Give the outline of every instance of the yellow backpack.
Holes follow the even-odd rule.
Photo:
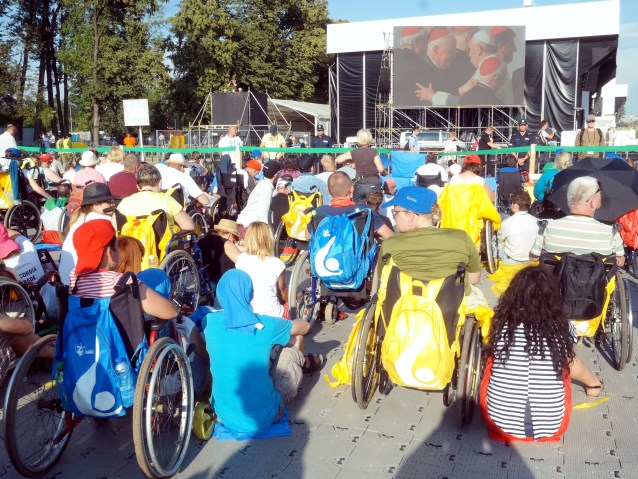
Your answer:
[[[331,368],[331,374],[335,379],[335,381],[330,381],[329,375],[324,375],[324,378],[330,387],[336,387],[343,384],[350,384],[353,364],[353,358],[355,346],[362,319],[365,313],[365,308],[357,313],[355,324],[354,324],[344,348],[344,353],[341,359]]]
[[[307,241],[305,234],[312,217],[312,211],[306,212],[309,209],[315,208],[322,204],[322,196],[320,192],[316,192],[311,194],[301,194],[293,190],[289,202],[289,211],[285,214],[281,218],[289,237],[303,241]]]
[[[435,299],[443,283],[443,279],[429,281],[426,286],[423,282],[411,278],[402,272],[400,281],[401,297],[394,305],[381,350],[382,364],[394,384],[425,390],[442,390],[451,381],[455,366],[455,356],[460,350],[457,333],[451,346],[450,346],[442,313]],[[464,323],[464,315],[460,314],[455,334]],[[464,307],[463,302],[459,308],[461,314]]]
[[[144,247],[144,255],[142,261],[142,271],[150,267],[149,257],[152,255],[157,259],[158,264],[162,261],[165,255],[167,245],[171,238],[171,234],[167,224],[166,213],[161,210],[157,210],[145,217],[125,216],[117,211],[118,234],[135,238],[139,240]]]

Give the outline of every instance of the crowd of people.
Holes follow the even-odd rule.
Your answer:
[[[481,260],[475,239],[461,229],[440,227],[442,218],[454,214],[474,215],[473,204],[438,203],[442,190],[471,188],[491,204],[496,196],[482,175],[482,158],[473,154],[465,156],[462,166],[453,162],[446,168],[439,165],[435,156],[428,156],[415,172],[413,184],[397,189],[373,144],[369,130],[358,131],[359,148],[336,156],[292,155],[255,149],[242,169],[233,153],[222,155],[215,173],[198,153],[172,153],[158,164],[143,163],[137,155],[113,146],[102,159],[91,150],[83,152],[77,166],[65,169],[51,153],[40,155],[37,171],[45,180],[32,189],[45,199],[57,193],[46,187],[68,181],[73,191],[58,189],[56,201],[77,191],[82,193],[61,246],[59,276],[74,297],[104,298],[113,295],[115,286],[127,270],[139,275],[144,314],[174,321],[180,311],[170,300],[170,280],[149,257],[145,243],[122,233],[115,216],[139,218],[163,212],[169,236],[196,228],[186,206],[189,202],[205,206],[221,205],[210,232],[197,240],[215,297],[201,320],[175,322],[185,344],[194,344],[193,372],[198,397],[209,395],[220,422],[234,431],[258,434],[283,418],[305,375],[322,369],[324,357],[306,352],[309,322],[291,318],[285,264],[276,254],[274,233],[288,210],[290,192],[320,193],[321,203],[311,214],[323,218],[369,210],[372,231],[380,248],[379,257],[391,256],[400,271],[425,282],[453,274],[462,262],[466,271],[466,295],[486,303],[477,286],[481,277]],[[582,384],[588,396],[597,397],[604,385],[574,353],[575,332],[563,310],[556,277],[533,263],[545,252],[612,255],[620,266],[624,261],[623,243],[617,231],[593,218],[602,201],[599,181],[588,176],[574,179],[567,190],[568,213],[539,230],[538,220],[530,214],[531,198],[524,190],[511,196],[510,211],[499,232],[500,260],[523,266],[497,305],[489,334],[487,366],[481,390],[481,409],[491,437],[503,440],[552,440],[563,434],[569,420],[572,380]],[[6,270],[19,281],[35,281],[44,275],[32,242],[0,225],[0,254]],[[23,318],[1,317],[0,322],[3,344],[0,372],[5,373],[11,361],[37,339],[31,324]],[[553,176],[570,165],[571,155],[561,151],[536,184],[534,195],[541,201],[551,191]],[[285,146],[286,141],[273,127],[261,143],[264,148]],[[41,292],[49,313],[55,314],[55,294],[47,284]],[[524,170],[530,158],[526,152],[513,156],[509,168]],[[238,146],[237,129],[232,126],[219,145]],[[441,183],[427,187],[417,185],[419,175],[437,176]],[[184,193],[183,202],[170,194],[177,184]],[[519,136],[525,136],[526,121],[519,122]],[[321,127],[320,143],[328,144]],[[313,237],[310,227],[306,239]]]

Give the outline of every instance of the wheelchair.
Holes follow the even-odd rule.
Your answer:
[[[33,242],[37,240],[41,233],[42,229],[42,223],[38,206],[38,195],[34,193],[29,194],[29,190],[26,179],[21,171],[19,171],[19,183],[18,188],[20,201],[14,203],[13,197],[8,198],[6,193],[14,191],[9,171],[2,171],[0,174],[0,215],[2,215],[5,227],[15,230]],[[11,161],[16,164],[17,168],[17,162]]]
[[[305,248],[301,250],[295,261],[290,280],[288,292],[288,303],[290,319],[303,319],[311,323],[317,322],[322,308],[324,320],[327,324],[331,325],[337,322],[339,313],[337,306],[339,299],[350,309],[358,309],[362,303],[367,302],[376,292],[377,281],[376,260],[376,254],[370,264],[370,268],[360,288],[340,290],[328,288],[321,280],[312,274],[309,246],[307,242]],[[378,250],[374,242],[374,230],[370,228],[368,240],[368,244]],[[363,225],[366,217],[362,214],[356,220],[355,226]],[[314,216],[311,225],[316,226],[319,222],[318,217]]]
[[[458,341],[458,348],[455,355],[455,365],[450,382],[444,387],[442,397],[445,407],[454,405],[459,426],[463,428],[467,427],[472,419],[475,406],[478,400],[482,362],[482,343],[481,328],[475,316],[467,311],[465,305],[465,266],[460,264],[456,273],[444,279],[436,299],[443,314],[448,340]],[[384,265],[379,287],[375,289],[376,293],[370,302],[366,305],[356,337],[352,362],[351,389],[353,399],[361,409],[366,409],[378,388],[382,395],[388,395],[394,386],[392,381],[382,362],[382,347],[394,306],[402,294],[402,281],[409,280],[414,286],[414,280],[406,275],[402,280],[400,271],[388,254],[383,256]],[[423,390],[429,389],[418,387]]]
[[[496,231],[501,225],[501,216],[485,192],[482,185],[474,184],[456,184],[446,186],[439,197],[439,204],[443,212],[440,226],[465,230],[480,251],[482,261],[489,273],[493,274],[498,269],[499,263],[498,251],[499,247]],[[471,218],[467,213],[473,209],[476,213]]]
[[[510,206],[510,198],[512,194],[523,191],[523,185],[520,171],[497,171],[496,207],[499,213],[504,214],[502,213],[508,214]]]
[[[132,283],[123,287],[130,315],[140,322],[140,333],[147,336],[150,347],[141,365],[135,388],[135,398],[132,407],[133,439],[138,465],[147,478],[171,477],[178,471],[187,451],[192,427],[194,395],[190,364],[186,353],[179,344],[173,326],[169,337],[157,337],[167,322],[158,320],[144,321],[139,300],[139,293],[135,293],[137,283],[134,278]],[[4,401],[4,435],[7,452],[13,466],[20,474],[30,477],[42,477],[59,461],[71,438],[73,431],[84,418],[64,410],[53,375],[55,359],[46,357],[56,343],[56,335],[48,335],[37,341],[19,361],[9,382]],[[58,280],[56,284],[61,309],[66,306],[67,290]]]
[[[431,175],[416,174],[416,185],[422,187],[427,188],[433,185],[440,187],[444,187],[444,183],[441,178],[441,174]]]
[[[616,264],[615,256],[601,256],[605,268],[606,283],[604,287],[604,297],[603,304],[599,306],[597,311],[588,318],[570,318],[578,337],[593,338],[595,344],[608,359],[616,370],[622,371],[631,358],[633,346],[633,302],[629,289],[628,279],[624,278]],[[562,254],[557,254],[541,251],[540,266],[550,272],[555,272],[561,262]],[[600,258],[600,256],[591,255],[580,255],[575,257]]]

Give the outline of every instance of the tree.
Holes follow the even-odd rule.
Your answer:
[[[326,0],[182,0],[180,10],[172,20],[171,57],[175,70],[173,98],[177,112],[193,114],[209,91],[230,91],[235,83],[240,88],[264,92],[274,97],[302,100],[328,101],[327,75],[321,73],[330,65],[326,53],[326,27],[329,21]]]

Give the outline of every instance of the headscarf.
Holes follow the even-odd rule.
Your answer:
[[[255,325],[261,325],[261,322],[256,314],[252,310],[250,303],[253,297],[253,286],[251,278],[246,272],[236,269],[230,269],[221,278],[217,286],[216,293],[223,310],[223,316],[226,328],[234,332],[245,335],[255,335],[256,330],[262,328]]]
[[[148,287],[167,299],[170,299],[172,287],[171,286],[171,282],[164,270],[157,268],[151,268],[138,272],[137,278]]]

